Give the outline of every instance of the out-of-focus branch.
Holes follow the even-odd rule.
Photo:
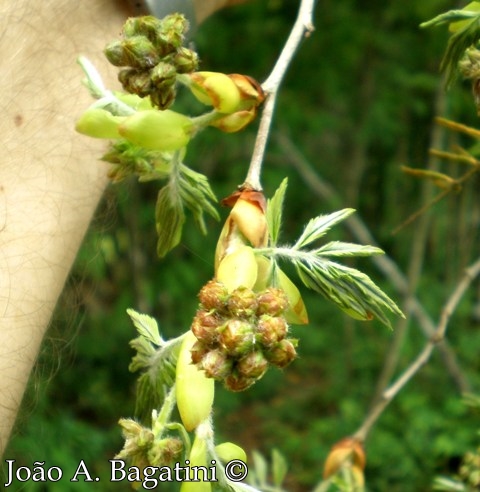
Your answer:
[[[471,266],[466,269],[463,277],[454,290],[443,309],[437,326],[432,336],[425,345],[423,349],[396,381],[382,393],[381,397],[372,408],[359,428],[352,437],[363,443],[371,429],[388,405],[400,391],[426,363],[429,359],[435,347],[444,340],[445,335],[449,321],[464,294],[473,281],[480,273],[480,259],[477,259]]]
[[[278,90],[285,74],[303,38],[311,33],[314,29],[313,22],[313,11],[316,0],[301,0],[300,6],[297,18],[291,31],[288,39],[272,71],[262,86],[267,96],[264,105],[254,148],[246,179],[243,187],[257,190],[261,190],[260,175],[274,111]]]
[[[287,135],[283,132],[279,132],[275,136],[278,145],[286,156],[288,161],[297,171],[311,191],[323,199],[328,201],[334,206],[341,207],[341,197],[332,186],[324,181]],[[407,296],[409,295],[409,285],[406,277],[392,259],[386,255],[374,256],[370,259],[389,281],[392,286],[401,294]],[[445,340],[441,340],[437,345],[444,364],[460,392],[470,392],[470,386],[459,366],[456,356]],[[406,311],[411,313],[425,337],[431,338],[435,332],[435,324],[418,299],[414,297],[409,297]],[[345,224],[352,234],[360,243],[376,246],[377,243],[364,223],[357,215],[352,215]]]

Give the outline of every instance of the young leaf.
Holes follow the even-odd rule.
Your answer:
[[[268,465],[266,460],[262,454],[255,450],[254,449],[252,453],[254,469],[256,484],[260,489],[267,485],[268,481]]]
[[[286,460],[282,454],[278,450],[274,448],[272,451],[272,473],[273,483],[277,490],[281,490],[281,486],[286,475],[288,469],[288,465]]]
[[[288,178],[285,178],[280,185],[272,198],[267,201],[266,217],[269,234],[269,244],[272,246],[276,246],[279,236],[281,227],[283,203],[288,183]]]
[[[127,313],[130,317],[140,336],[144,338],[149,342],[158,346],[160,346],[165,342],[160,335],[158,328],[158,325],[155,319],[145,314],[139,313],[132,309],[127,309]]]
[[[323,215],[312,219],[309,221],[300,237],[295,244],[292,249],[300,249],[317,240],[327,233],[331,227],[350,216],[356,210],[347,208],[327,215]]]
[[[357,270],[317,257],[311,253],[307,253],[302,257],[291,257],[301,281],[309,288],[318,292],[334,303],[345,312],[356,319],[367,320],[377,317],[381,322],[390,327],[390,323],[382,310],[386,309],[403,317],[403,314],[396,304],[365,274]]]
[[[157,253],[159,257],[163,257],[180,242],[183,225],[185,221],[185,216],[182,204],[172,187],[170,183],[161,189],[158,194],[155,211],[156,227],[158,236],[157,249]]]
[[[337,241],[332,241],[313,251],[316,256],[329,256],[342,257],[365,256],[380,255],[385,253],[379,248],[367,245],[366,246]]]

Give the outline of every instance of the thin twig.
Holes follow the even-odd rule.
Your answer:
[[[329,201],[334,207],[340,207],[342,202],[341,198],[336,190],[328,183],[320,177],[318,173],[298,149],[289,137],[283,132],[279,132],[275,135],[277,143],[287,157],[288,162],[295,168],[305,183],[317,196]],[[387,255],[371,257],[372,263],[381,271],[395,289],[402,295],[409,295],[409,287],[407,278],[393,260]],[[439,344],[438,348],[443,362],[459,391],[463,393],[471,390],[470,385],[459,366],[456,356],[445,339]],[[415,297],[409,297],[409,306],[405,308],[417,320],[418,326],[426,338],[430,338],[435,330],[435,324],[419,300]],[[378,245],[364,222],[356,214],[349,217],[345,224],[357,241],[363,244]]]
[[[261,85],[267,96],[265,102],[252,156],[245,182],[241,187],[257,190],[262,190],[260,180],[261,170],[273,116],[278,91],[284,76],[303,38],[309,35],[314,30],[313,21],[313,12],[316,0],[301,0],[297,18],[284,47],[272,71],[265,82]]]
[[[444,339],[448,324],[451,317],[467,289],[475,278],[480,274],[480,259],[477,259],[471,266],[466,269],[464,275],[454,290],[444,307],[441,314],[439,322],[433,335],[427,342],[424,347],[418,355],[399,378],[389,387],[385,390],[375,406],[370,411],[362,424],[352,437],[360,441],[364,441],[372,427],[388,405],[399,392],[413,377],[429,359],[436,345]]]

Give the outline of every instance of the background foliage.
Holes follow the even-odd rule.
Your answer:
[[[289,177],[283,238],[297,238],[301,226],[312,216],[338,207],[355,207],[380,244],[404,271],[411,271],[413,261],[422,267],[416,293],[434,320],[463,269],[479,252],[480,201],[474,199],[479,180],[434,207],[421,220],[392,236],[391,231],[425,202],[429,192],[422,183],[400,173],[401,164],[416,167],[437,166],[454,175],[456,168],[433,162],[427,151],[432,142],[448,147],[460,137],[434,127],[433,117],[438,114],[476,126],[477,120],[468,87],[460,83],[446,94],[438,69],[447,34],[443,29],[420,31],[418,24],[455,5],[445,0],[367,2],[320,0],[316,11],[316,32],[304,43],[289,72],[281,92],[263,178],[266,195],[270,196],[285,175]],[[201,237],[193,226],[187,227],[181,245],[162,261],[155,257],[154,207],[157,188],[131,181],[109,188],[76,263],[40,357],[6,459],[16,459],[18,465],[46,460],[46,466],[62,466],[68,476],[83,458],[93,473],[108,477],[108,461],[122,446],[117,419],[134,414],[134,377],[127,370],[132,354],[127,342],[136,334],[125,312],[128,306],[155,316],[165,337],[186,331],[196,308],[198,289],[212,277],[214,247],[222,223],[209,222],[209,236]],[[299,359],[284,372],[270,371],[252,390],[239,394],[217,392],[215,421],[218,435],[237,442],[250,452],[256,449],[268,455],[274,446],[291,462],[287,486],[291,491],[311,490],[321,475],[322,463],[333,443],[356,430],[371,402],[379,373],[393,335],[377,322],[366,323],[349,320],[334,307],[308,292],[303,293],[312,323],[294,329],[294,336],[300,338]],[[478,445],[479,419],[461,403],[459,391],[436,355],[386,411],[368,441],[366,478],[369,491],[430,491],[433,475],[454,471],[463,452]],[[217,14],[198,29],[195,41],[205,69],[249,74],[261,81],[266,77],[281,49],[297,10],[297,1],[266,0],[249,3]],[[210,177],[217,196],[226,196],[243,180],[255,136],[255,125],[237,135],[224,135],[210,129],[192,146],[187,162]],[[480,289],[478,282],[452,320],[449,339],[472,389],[479,391]],[[292,144],[322,178],[336,189],[342,199],[334,204],[318,196],[293,165]],[[413,320],[407,330],[399,365],[406,365],[425,342]],[[49,485],[48,491],[129,490],[128,484],[74,484],[64,481]],[[395,299],[402,300],[387,280],[364,258],[359,266]],[[352,240],[344,226],[333,231],[341,240]],[[23,491],[47,490],[29,482]],[[416,240],[423,229],[426,238]]]

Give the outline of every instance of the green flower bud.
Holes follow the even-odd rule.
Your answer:
[[[152,43],[145,36],[134,36],[121,41],[115,41],[107,45],[104,52],[108,60],[115,66],[127,66],[144,69],[154,67],[160,60],[157,51]]]
[[[116,458],[125,459],[127,458],[132,460],[136,459],[147,465],[148,465],[146,454],[154,441],[154,435],[151,430],[144,427],[138,423],[130,419],[120,419],[119,424],[122,429],[122,434],[125,439],[125,443],[122,450],[116,456]]]
[[[118,75],[118,79],[126,91],[130,93],[135,94],[143,98],[149,95],[153,89],[153,85],[151,80],[149,71],[134,69],[136,68],[127,68],[119,71]]]
[[[196,70],[198,66],[199,62],[199,58],[196,52],[184,47],[180,47],[177,51],[173,58],[173,63],[175,66],[177,72],[182,74],[186,73],[190,73]]]
[[[167,466],[180,459],[183,449],[183,444],[181,440],[177,438],[167,438],[159,440],[155,440],[152,445],[147,454],[148,461],[151,466]]]
[[[287,321],[282,317],[266,315],[261,315],[257,325],[257,341],[266,347],[270,347],[286,337],[288,329]]]
[[[259,349],[255,351],[251,352],[243,357],[237,362],[236,367],[239,375],[249,378],[258,379],[262,377],[265,373],[268,368],[268,362],[265,358],[263,354]]]
[[[162,21],[154,16],[150,16],[132,17],[128,18],[124,25],[123,32],[125,37],[131,37],[141,35],[146,36],[150,41],[154,42],[157,38],[157,33],[161,31],[162,27]]]
[[[234,372],[227,377],[224,381],[224,384],[227,389],[231,391],[236,392],[244,391],[255,383],[257,379],[243,376],[239,374]]]
[[[207,352],[201,361],[199,367],[204,370],[207,377],[212,378],[216,380],[221,380],[228,376],[231,372],[233,364],[233,361],[220,349],[214,349]]]
[[[160,62],[151,70],[151,80],[154,85],[157,89],[169,89],[175,84],[176,78],[176,71],[174,66],[170,63]]]
[[[163,111],[151,110],[147,110],[138,112],[131,116],[127,117],[119,127],[119,131],[122,136],[134,144],[147,149],[155,150],[170,151],[177,150],[187,145],[190,139],[192,126],[190,119],[182,114],[167,110]]]
[[[228,354],[232,356],[240,356],[245,354],[252,349],[254,342],[255,344],[254,328],[250,322],[238,319],[230,319],[220,331],[218,340],[221,347],[223,347]]]
[[[280,289],[269,287],[258,295],[257,299],[258,303],[257,315],[267,314],[271,316],[280,316],[287,309],[288,305],[288,300],[286,295],[284,291]]]
[[[152,105],[161,109],[164,110],[171,106],[175,100],[176,96],[176,89],[172,86],[171,88],[167,89],[158,90],[154,88],[150,94],[150,98]]]
[[[227,306],[229,313],[232,317],[247,318],[255,314],[258,304],[256,294],[249,288],[241,286],[233,290],[227,302]]]
[[[223,463],[227,463],[234,460],[240,460],[246,463],[247,461],[247,456],[244,450],[239,446],[233,443],[229,442],[225,442],[215,446],[215,452],[218,457]]]
[[[197,340],[191,331],[187,333],[181,347],[176,366],[176,382],[175,386],[177,406],[184,426],[187,431],[191,431],[194,429],[209,416],[212,408],[214,397],[214,380],[209,378],[192,363],[192,356],[191,351]]]
[[[199,299],[204,309],[209,310],[215,310],[220,313],[225,308],[228,295],[228,290],[224,284],[212,279],[206,284],[202,288],[199,293]]]
[[[120,116],[115,116],[103,109],[97,108],[90,108],[85,111],[77,121],[75,127],[76,131],[82,134],[97,138],[116,139],[121,138],[119,131],[119,124],[124,121],[126,117]]]
[[[265,356],[268,361],[279,368],[283,368],[290,364],[297,356],[294,344],[291,340],[287,339],[283,339],[271,348],[265,351]]]
[[[190,328],[198,340],[208,346],[214,344],[218,337],[217,328],[221,326],[225,321],[215,313],[211,313],[208,311],[202,310],[198,310]]]
[[[161,29],[157,34],[158,43],[164,46],[170,47],[172,51],[181,47],[184,40],[184,34],[188,31],[189,25],[184,15],[178,13],[174,13],[167,16],[162,19],[162,25]]]

